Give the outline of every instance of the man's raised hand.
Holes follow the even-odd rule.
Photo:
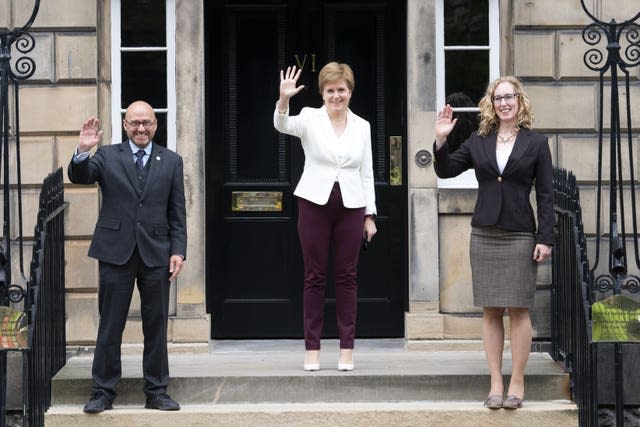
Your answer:
[[[100,142],[103,134],[103,131],[99,129],[100,121],[94,117],[90,117],[83,125],[79,137],[78,154],[88,151],[95,146]]]

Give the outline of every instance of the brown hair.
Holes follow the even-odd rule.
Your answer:
[[[519,80],[513,76],[504,76],[495,80],[489,84],[483,97],[478,104],[479,110],[480,123],[477,133],[483,136],[498,130],[499,124],[499,119],[496,114],[493,101],[493,95],[497,87],[500,83],[507,82],[512,84],[518,97],[518,103],[519,107],[516,118],[516,122],[519,127],[531,128],[533,120],[533,116],[531,104],[523,87]]]
[[[348,64],[335,62],[330,62],[322,68],[318,76],[318,80],[319,90],[321,95],[326,84],[333,83],[344,80],[349,90],[353,91],[355,83],[353,71]]]

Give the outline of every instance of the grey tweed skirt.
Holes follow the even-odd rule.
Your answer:
[[[534,233],[505,231],[495,227],[473,227],[470,242],[470,259],[472,275],[474,305],[480,307],[532,307],[536,288],[537,262],[533,260],[533,251],[536,243]]]

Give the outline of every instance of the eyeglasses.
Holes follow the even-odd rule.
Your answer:
[[[146,129],[148,129],[153,126],[156,122],[158,120],[148,121],[150,120],[139,121],[135,120],[130,122],[125,119],[124,118],[124,122],[128,125],[136,129],[141,125]]]
[[[503,96],[493,96],[492,99],[495,104],[499,104],[504,100],[508,103],[510,103],[514,101],[519,95],[520,94],[514,93],[512,94],[507,94]]]

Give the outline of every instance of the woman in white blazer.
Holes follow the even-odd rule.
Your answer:
[[[333,247],[336,294],[336,310],[340,347],[338,370],[354,370],[353,355],[357,301],[357,264],[363,235],[369,242],[376,232],[375,219],[376,214],[370,127],[369,123],[352,112],[348,107],[354,86],[353,72],[348,65],[331,62],[320,71],[318,81],[324,104],[321,108],[304,107],[298,116],[289,116],[289,99],[305,87],[296,85],[302,71],[294,66],[280,72],[280,96],[274,112],[274,126],[278,131],[300,138],[305,155],[305,163],[303,173],[294,193],[298,198],[298,232],[303,253],[305,276],[304,280],[303,317],[306,350],[303,368],[308,371],[318,370],[321,332],[323,324],[324,302],[330,247]]]

